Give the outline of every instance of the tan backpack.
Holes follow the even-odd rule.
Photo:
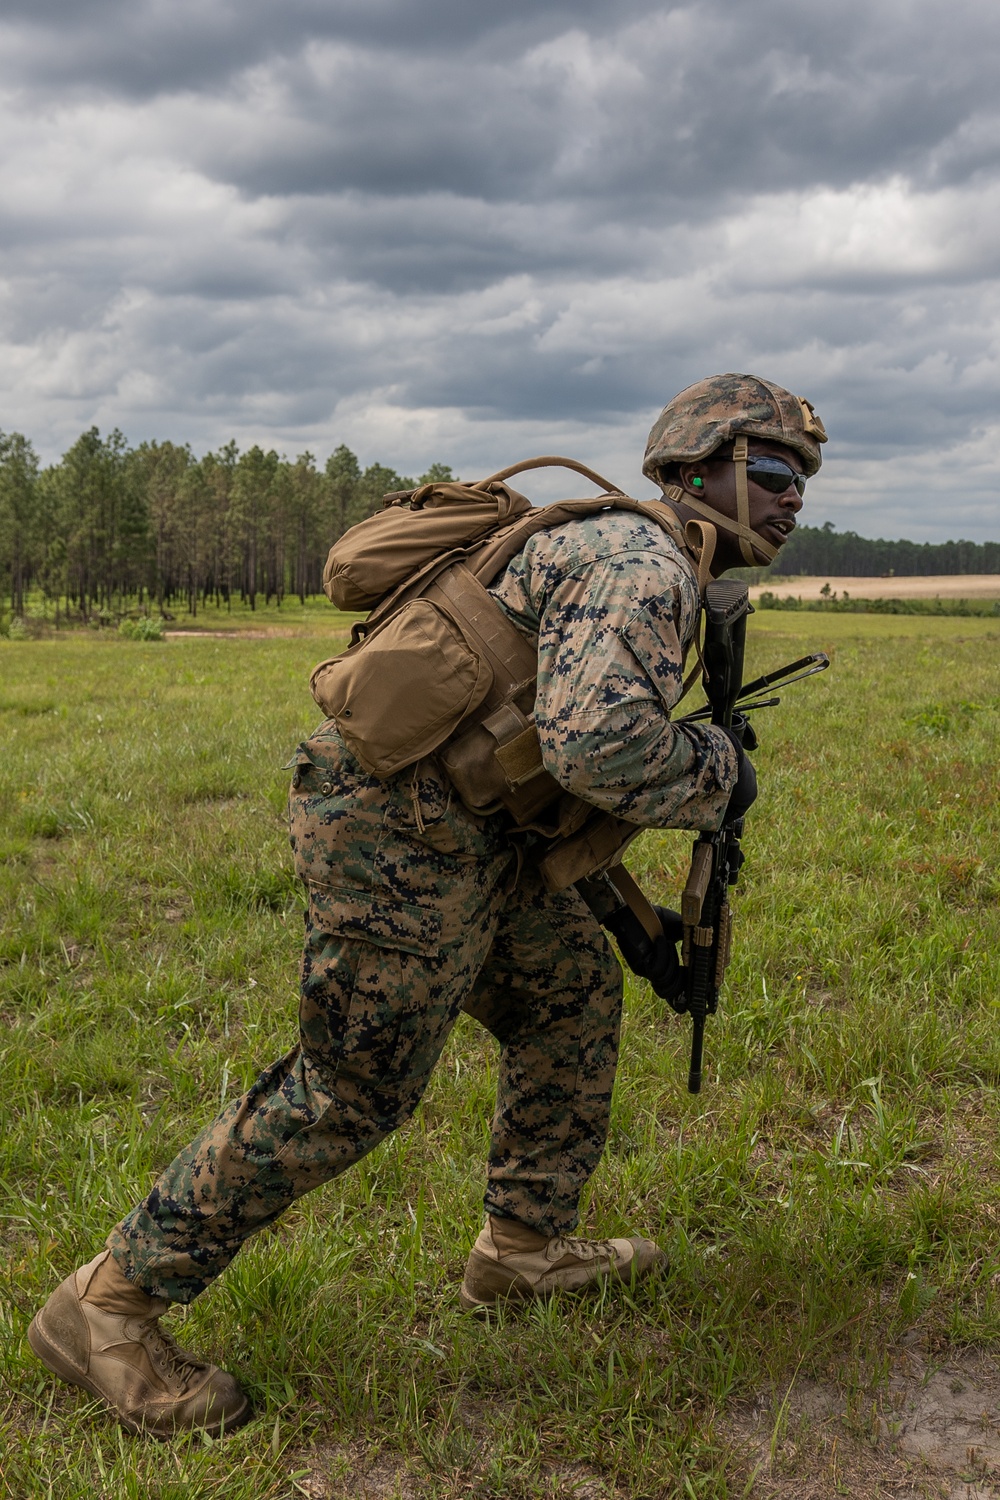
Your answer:
[[[342,611],[370,610],[398,587],[441,558],[457,550],[466,550],[513,520],[533,510],[529,499],[494,479],[477,485],[455,482],[426,484],[416,489],[386,494],[380,511],[349,529],[331,548],[323,574],[323,587],[330,600]]]
[[[537,862],[548,890],[561,890],[594,871],[615,866],[621,890],[629,879],[615,862],[641,829],[568,794],[545,769],[532,716],[537,676],[537,647],[517,630],[486,587],[536,533],[610,508],[643,514],[666,531],[680,548],[699,547],[699,586],[703,588],[714,545],[714,529],[695,521],[693,535],[685,535],[674,512],[661,501],[636,502],[579,462],[545,456],[514,465],[476,484],[434,484],[386,496],[382,511],[348,531],[331,549],[324,575],[325,591],[340,608],[375,606],[366,621],[355,624],[347,651],[316,666],[309,681],[316,702],[336,723],[350,751],[372,776],[387,778],[434,752],[463,803],[477,815],[506,809],[515,828],[541,834],[547,843]],[[503,482],[518,471],[557,465],[580,472],[604,488],[602,495],[536,507]],[[652,935],[657,920],[636,889],[626,898]]]

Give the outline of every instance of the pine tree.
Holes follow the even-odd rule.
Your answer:
[[[38,459],[30,442],[20,433],[0,434],[0,571],[0,576],[6,576],[10,592],[12,612],[18,618],[25,613],[25,595],[38,564],[40,538],[37,525],[36,493],[38,477]]]

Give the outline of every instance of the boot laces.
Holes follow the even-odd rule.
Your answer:
[[[140,1334],[154,1365],[165,1378],[175,1380],[183,1387],[187,1385],[190,1378],[200,1373],[204,1367],[203,1363],[179,1347],[173,1337],[159,1326],[158,1316],[142,1322]]]
[[[596,1240],[567,1235],[562,1235],[550,1242],[549,1257],[554,1260],[557,1254],[566,1254],[574,1256],[583,1261],[589,1261],[604,1257],[614,1263],[617,1257],[617,1252],[611,1240]]]

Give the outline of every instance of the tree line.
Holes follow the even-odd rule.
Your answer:
[[[56,464],[42,468],[30,441],[19,433],[0,434],[0,594],[17,617],[24,614],[27,597],[39,594],[59,615],[86,620],[119,615],[131,609],[168,611],[177,604],[194,613],[206,604],[280,602],[289,594],[303,601],[322,592],[322,572],[329,547],[347,528],[377,510],[386,492],[453,477],[447,465],[435,464],[415,480],[377,462],[363,469],[351,449],[340,444],[321,469],[309,451],[291,461],[256,445],[241,453],[234,442],[199,458],[186,446],[152,442],[130,447],[118,429],[103,437],[95,426],[83,434]]]
[[[415,480],[377,462],[362,470],[355,453],[340,444],[320,469],[309,451],[289,460],[256,445],[241,453],[234,442],[198,458],[188,446],[153,442],[131,447],[118,429],[103,437],[95,426],[82,435],[56,464],[42,468],[30,441],[19,433],[0,434],[0,596],[19,617],[29,595],[40,595],[60,615],[85,619],[183,604],[192,613],[207,604],[279,602],[290,595],[303,601],[322,592],[322,572],[329,546],[350,526],[377,510],[386,492],[452,476],[449,466],[437,463]],[[857,576],[1000,573],[1000,543],[886,541],[838,531],[829,523],[821,527],[798,526],[767,575]]]
[[[762,581],[769,576],[791,575],[857,577],[952,575],[1000,573],[1000,542],[975,543],[963,540],[935,543],[865,538],[851,531],[839,532],[829,522],[820,527],[798,525],[770,568],[759,573]]]

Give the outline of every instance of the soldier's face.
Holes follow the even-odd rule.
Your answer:
[[[796,516],[804,503],[790,478],[786,491],[776,494],[756,483],[748,470],[748,494],[750,527],[773,546],[780,548],[794,529]],[[684,489],[722,514],[734,520],[738,519],[736,491],[736,465],[730,460],[709,460],[682,466],[681,476]],[[787,464],[794,473],[801,473],[801,459],[793,450],[772,442],[749,439],[749,455],[776,458]],[[727,552],[731,550],[730,539],[720,530],[719,545]],[[693,484],[694,478],[702,479],[701,487]],[[724,566],[739,565],[728,560]],[[731,543],[738,554],[738,543]]]

